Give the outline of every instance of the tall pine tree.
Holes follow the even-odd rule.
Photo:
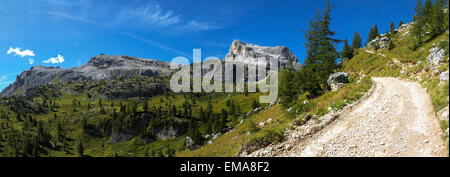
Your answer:
[[[421,45],[423,42],[425,36],[426,28],[426,19],[424,7],[422,3],[422,0],[418,0],[418,1],[415,8],[416,15],[414,17],[414,22],[413,26],[412,31],[413,36],[416,38],[416,44],[415,46]],[[413,47],[416,48],[418,47]]]
[[[307,41],[305,47],[307,50],[307,57],[305,61],[305,66],[302,70],[302,74],[307,78],[306,82],[302,85],[306,91],[308,91],[313,95],[318,95],[322,93],[327,88],[326,81],[331,73],[332,74],[337,67],[336,60],[338,56],[335,45],[340,40],[333,39],[335,32],[329,29],[331,21],[331,11],[332,7],[329,0],[328,0],[325,11],[322,16],[318,10],[316,16],[310,20],[309,28],[305,35]]]
[[[395,30],[395,26],[394,22],[391,21],[390,28],[390,33],[392,33],[393,34]]]
[[[369,33],[368,40],[367,42],[369,43],[377,37],[379,36],[378,29],[377,25],[376,25],[372,28],[371,28]]]
[[[447,5],[448,5],[448,1],[446,0],[437,0],[435,5],[432,9],[430,23],[430,29],[432,34],[432,38],[433,38],[445,32],[445,31],[448,27],[448,20],[445,19],[448,18],[448,14],[447,16],[444,11]]]
[[[354,50],[358,49],[362,47],[362,39],[359,33],[360,32],[355,32],[353,37],[352,44],[352,49]]]
[[[348,45],[348,40],[346,39],[345,38],[344,47],[341,53],[342,58],[344,58],[351,59],[353,56],[353,52],[352,48]]]

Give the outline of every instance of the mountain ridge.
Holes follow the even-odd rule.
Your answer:
[[[17,78],[15,82],[4,89],[0,94],[1,97],[5,97],[15,95],[17,91],[23,89],[22,95],[24,95],[27,90],[35,87],[52,83],[56,79],[57,79],[65,83],[70,82],[91,80],[96,81],[119,78],[120,77],[129,78],[137,74],[143,76],[168,75],[170,72],[170,63],[164,61],[134,57],[117,55],[99,55],[91,58],[89,62],[80,66],[66,69],[58,67],[33,66],[30,70],[23,71]]]
[[[169,68],[173,63],[155,59],[148,59],[122,55],[107,55],[101,54],[91,58],[88,62],[80,66],[65,69],[58,67],[50,66],[48,67],[39,65],[34,66],[18,75],[15,82],[11,84],[0,92],[0,97],[6,97],[16,95],[20,95],[24,96],[27,90],[39,86],[50,84],[56,79],[65,83],[69,82],[84,81],[95,81],[108,80],[120,78],[130,78],[137,75],[144,77],[167,76],[174,72]],[[224,60],[230,60],[239,59],[238,61],[248,64],[255,64],[258,57],[262,57],[266,58],[265,63],[267,65],[271,59],[279,59],[280,63],[280,69],[290,64],[296,69],[300,69],[301,65],[296,57],[289,48],[282,46],[270,47],[260,46],[235,40],[230,47],[229,53]],[[179,63],[174,65],[182,66]]]

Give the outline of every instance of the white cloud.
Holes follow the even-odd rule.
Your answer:
[[[4,75],[0,77],[0,82],[1,82],[7,79],[7,77],[8,76]]]
[[[14,82],[15,81],[7,81],[7,75],[4,75],[0,77],[0,86],[5,86],[10,84]]]
[[[45,0],[47,3],[55,5],[64,6],[73,5],[73,3],[71,3],[65,0]]]
[[[141,22],[142,23],[149,25],[154,25],[158,27],[166,27],[181,22],[181,19],[179,15],[173,15],[175,14],[171,11],[164,12],[160,6],[161,5],[150,3],[152,4],[147,5],[147,6],[130,9],[126,9],[120,12],[117,17],[119,21],[132,21],[137,20]]]
[[[128,22],[144,24],[145,26],[150,28],[159,27],[159,28],[172,27],[179,30],[192,31],[204,31],[208,30],[219,29],[223,27],[211,23],[205,22],[200,22],[196,20],[185,21],[181,18],[179,14],[174,14],[173,11],[165,11],[157,4],[152,3],[146,6],[122,10],[117,16],[118,24],[128,23]]]
[[[64,61],[64,57],[61,55],[59,53],[57,57],[52,57],[49,59],[42,62],[44,63],[49,63],[54,64],[63,63]]]
[[[17,48],[13,48],[11,46],[7,52],[8,55],[12,54],[13,52],[15,57],[16,56],[18,55],[22,57],[22,58],[28,56],[35,56],[34,52],[30,50],[27,50],[21,51],[21,48],[15,47]]]
[[[32,65],[34,63],[34,59],[33,58],[29,58],[28,60],[30,65]]]
[[[97,22],[81,17],[82,16],[72,15],[67,13],[59,12],[46,12],[47,14],[64,19],[66,19],[76,21],[92,24],[94,24]]]
[[[206,30],[219,29],[223,27],[209,23],[199,22],[195,20],[191,20],[193,21],[189,21],[185,27],[184,25],[184,29],[199,30]]]
[[[169,47],[157,42],[139,36],[133,35],[134,34],[124,32],[116,31],[118,33],[124,35],[133,39],[138,40],[140,41],[148,44],[159,48],[165,50],[169,51],[182,56],[188,56],[190,55],[186,53],[176,49]]]

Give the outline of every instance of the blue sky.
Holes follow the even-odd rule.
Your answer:
[[[316,9],[324,9],[327,0],[200,0],[2,0],[0,11],[0,91],[14,81],[17,75],[35,65],[54,66],[68,68],[84,64],[92,57],[99,54],[126,55],[170,61],[173,57],[182,56],[192,58],[192,48],[202,48],[202,58],[213,56],[222,58],[228,53],[228,49],[234,39],[265,46],[287,46],[297,55],[302,63],[305,56],[303,31],[307,30],[308,20],[314,16]],[[336,30],[338,39],[352,38],[353,33],[357,31],[366,39],[370,27],[377,23],[380,32],[385,32],[392,20],[397,25],[400,20],[411,21],[416,1],[410,0],[331,0],[335,7],[332,13],[332,29]]]

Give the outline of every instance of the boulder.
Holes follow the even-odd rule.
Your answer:
[[[445,71],[447,72],[442,72],[440,75],[440,84],[443,84],[444,82],[449,80],[449,71]]]
[[[405,24],[404,24],[399,27],[398,32],[403,32],[401,33],[408,32],[409,31],[413,24],[413,22]]]
[[[331,75],[330,75],[327,81],[327,83],[330,87],[333,92],[336,91],[337,91],[348,83],[348,78],[349,74],[344,72],[337,72],[339,73],[335,73]]]
[[[264,122],[260,122],[259,125],[260,127],[264,127],[266,123]]]
[[[445,50],[440,48],[437,46],[435,47],[430,49],[430,53],[428,57],[425,59],[433,66],[437,66],[443,59],[445,55]]]
[[[195,150],[196,148],[195,147],[195,143],[191,137],[187,136],[186,137],[186,147],[191,150]]]
[[[441,121],[449,121],[449,106],[446,107],[437,113],[438,119]]]

